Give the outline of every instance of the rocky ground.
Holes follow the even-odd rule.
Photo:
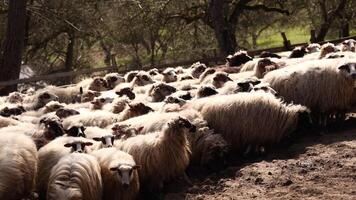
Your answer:
[[[248,160],[250,158],[242,158],[237,161],[231,161],[227,168],[217,173],[201,176],[195,174],[191,178],[193,184],[190,186],[176,186],[164,195],[162,199],[215,199],[317,199],[329,200],[350,199],[356,200],[356,118],[351,118],[346,124],[326,133],[305,133],[299,137],[293,138],[293,143],[276,148],[265,157]]]

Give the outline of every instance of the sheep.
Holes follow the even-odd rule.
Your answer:
[[[195,98],[202,98],[218,94],[218,92],[214,86],[206,85],[201,85],[197,90]]]
[[[57,101],[50,101],[43,107],[35,111],[28,111],[22,114],[25,116],[28,116],[39,117],[44,115],[50,113],[57,111],[59,109],[64,108],[64,104],[60,103]]]
[[[133,86],[131,87],[138,86],[143,86],[148,85],[154,83],[154,79],[153,81],[152,78],[148,73],[143,71],[140,71],[135,75],[134,79],[129,83]]]
[[[107,88],[110,89],[114,89],[116,86],[117,85],[121,83],[125,82],[125,78],[121,76],[117,73],[109,73],[104,76],[104,80],[105,80],[107,84]]]
[[[20,122],[18,120],[10,118],[0,116],[0,128],[11,126],[14,126],[20,124]]]
[[[90,109],[93,110],[99,110],[103,109],[103,108],[106,104],[111,103],[112,99],[111,101],[109,98],[100,97],[96,97],[93,99],[94,100],[90,102]]]
[[[343,41],[341,44],[341,51],[346,52],[344,51],[348,51],[355,52],[356,40],[352,39],[350,39]]]
[[[24,95],[18,92],[13,92],[9,94],[5,100],[5,102],[14,103],[14,104],[18,103],[22,103],[23,101]]]
[[[132,89],[133,88],[127,87],[120,87],[122,88],[118,88],[118,90],[114,92],[120,97],[126,96],[131,100],[135,99],[136,96]]]
[[[156,83],[152,85],[148,92],[148,96],[150,96],[152,102],[160,102],[164,100],[166,96],[167,96],[177,91],[175,87],[169,85],[164,83]]]
[[[90,146],[93,144],[92,141],[84,138],[72,137],[59,137],[54,140],[50,142],[39,150],[38,153],[39,162],[38,163],[38,176],[36,181],[37,185],[37,191],[41,199],[45,199],[47,194],[47,190],[48,182],[51,170],[57,163],[61,158],[73,152],[88,152],[91,150],[86,146]]]
[[[51,101],[58,101],[58,96],[56,95],[51,91],[40,91],[35,94],[36,95],[29,96],[24,98],[24,102],[23,100],[25,110],[37,110],[43,107],[48,103]]]
[[[105,105],[103,109],[106,110],[107,110],[113,113],[117,114],[122,112],[130,102],[130,100],[128,98],[124,97],[122,98],[117,98],[110,104]]]
[[[154,69],[151,69],[148,71],[149,75],[154,76],[159,74],[159,70],[156,68],[152,68]]]
[[[79,95],[77,95],[74,101],[75,102],[81,103],[90,102],[90,101],[94,100],[95,97],[99,97],[100,96],[100,92],[89,90],[85,90],[87,91],[81,91]]]
[[[100,92],[102,91],[106,91],[108,88],[108,87],[107,83],[105,79],[100,77],[92,77],[94,78],[85,79],[80,82],[76,84],[75,88],[79,89],[80,88],[84,89],[82,90],[84,91],[88,90]]]
[[[227,95],[230,94],[235,94],[241,92],[248,92],[252,91],[255,86],[261,83],[262,82],[258,79],[254,77],[250,78],[247,78],[241,79],[237,81],[232,82],[228,82],[224,87],[219,89],[219,94]]]
[[[203,72],[207,69],[206,65],[204,63],[196,62],[197,63],[193,63],[190,67],[190,71],[192,72],[190,72],[192,77],[198,79]]]
[[[7,117],[20,115],[25,112],[25,110],[23,106],[20,106],[10,107],[7,106],[3,108],[0,111],[0,116]]]
[[[159,80],[166,83],[175,82],[179,79],[178,78],[177,74],[174,68],[168,68],[166,69],[162,72],[162,74],[163,76],[161,80]]]
[[[266,51],[262,51],[259,56],[261,58],[276,58],[280,59],[282,57],[277,54],[270,52]]]
[[[200,76],[200,83],[203,84],[212,84],[214,87],[219,88],[223,87],[224,84],[229,81],[233,81],[232,80],[227,73],[223,72],[216,72],[216,70],[211,68],[207,70]]]
[[[319,56],[319,60],[320,59],[324,58],[327,54],[335,52],[339,51],[338,50],[337,48],[334,44],[330,43],[326,43],[322,45],[321,48]]]
[[[137,164],[141,166],[139,173],[140,182],[144,188],[151,192],[161,188],[164,183],[183,174],[189,163],[190,153],[190,148],[186,136],[187,132],[195,132],[196,127],[193,125],[186,119],[182,117],[177,117],[166,123],[164,128],[160,132],[156,132],[144,135],[139,135],[128,139],[119,144],[118,148],[132,155]],[[169,163],[169,165],[165,164]]]
[[[56,165],[54,165],[51,171],[48,182],[47,195],[47,200],[59,200],[57,199],[66,200],[78,199],[93,200],[100,200],[102,195],[102,186],[101,169],[96,158],[90,155],[83,154],[77,153],[72,153],[61,158]]]
[[[58,109],[55,114],[61,119],[67,118],[67,117],[75,115],[79,115],[80,113],[77,111],[73,109],[63,108],[59,109]]]
[[[252,92],[253,91],[262,91],[273,94],[273,95],[278,96],[277,90],[276,92],[271,86],[270,88],[270,84],[266,83],[260,83],[258,84],[253,86]]]
[[[323,58],[328,59],[342,58],[347,59],[356,59],[356,53],[348,51],[344,52],[346,51],[342,52],[333,52],[328,54]]]
[[[10,132],[5,134],[1,134],[0,141],[0,199],[9,200],[27,199],[34,191],[36,182],[35,182],[37,174],[38,168],[38,158],[37,151],[36,147],[34,143],[29,137],[22,134],[14,134]]]
[[[85,132],[86,138],[91,139],[95,140],[93,141],[101,142],[97,145],[95,145],[93,146],[97,149],[106,148],[112,147],[114,145],[114,141],[115,137],[111,132],[111,131],[107,129],[103,129],[98,127],[86,127]]]
[[[242,93],[230,95],[218,96],[209,97],[192,101],[183,106],[183,109],[192,108],[200,112],[202,116],[214,130],[221,134],[231,147],[232,152],[237,153],[241,153],[250,146],[261,146],[274,145],[289,134],[308,123],[309,117],[309,110],[305,107],[300,105],[286,104],[271,94],[263,92],[254,92],[252,93]]]
[[[70,116],[63,120],[63,125],[66,130],[71,129],[69,128],[73,126],[73,124],[79,124],[83,126],[97,126],[101,128],[104,128],[116,122],[122,121],[130,118],[133,117],[145,114],[154,110],[151,108],[140,102],[134,102],[134,103],[127,104],[125,109],[118,115],[115,114],[108,111],[100,110],[93,111],[87,112],[81,112],[81,114],[77,115]]]
[[[355,67],[356,63],[355,60],[334,59],[332,60],[320,60],[317,62],[306,62],[294,67],[289,67],[271,72],[266,75],[263,80],[266,82],[282,96],[285,101],[292,102],[304,105],[310,108],[313,113],[318,119],[313,119],[320,121],[322,126],[326,127],[326,120],[327,116],[333,113],[342,113],[347,111],[351,105],[352,97],[356,75]]]
[[[131,71],[125,74],[124,79],[125,77],[125,82],[129,83],[132,82],[132,81],[138,73],[140,71],[134,70],[136,71]]]
[[[262,58],[257,61],[252,71],[249,71],[249,65],[245,65],[241,68],[241,72],[240,73],[231,75],[232,79],[235,80],[241,78],[247,78],[252,77],[254,76],[258,78],[262,78],[265,74],[269,72],[277,69],[281,67],[276,63],[271,60],[272,59],[266,58]]]
[[[197,111],[191,109],[187,109],[179,112],[165,113],[152,113],[147,115],[134,118],[114,125],[113,130],[121,129],[117,127],[125,126],[125,125],[136,129],[136,134],[147,134],[155,131],[159,131],[165,126],[166,122],[179,116],[182,116],[186,118],[191,121],[193,125],[195,125],[197,130],[196,133],[187,135],[188,140],[190,145],[192,154],[190,160],[190,166],[196,166],[213,170],[219,168],[219,165],[224,165],[227,153],[229,148],[226,141],[222,138],[220,134],[215,134],[214,131],[207,127],[207,123]]]
[[[130,126],[132,125],[122,124],[114,124],[111,129],[112,130],[112,134],[116,137],[114,138],[120,140],[118,141],[123,141],[131,137],[138,135],[141,130],[141,128],[137,129]],[[114,145],[115,147],[115,144]]]
[[[191,75],[187,74],[183,74],[179,75],[179,76],[178,80],[181,81],[188,80],[192,80],[195,78]]]
[[[241,50],[232,55],[227,56],[226,61],[227,61],[226,66],[229,67],[236,67],[240,66],[245,63],[251,60],[252,60],[252,56],[251,58],[246,51],[243,51]]]
[[[317,43],[313,43],[309,44],[306,48],[307,52],[310,53],[315,53],[320,51],[321,47],[321,45]]]
[[[92,155],[96,157],[100,165],[103,184],[103,192],[102,199],[105,200],[113,199],[116,200],[126,200],[137,199],[139,193],[140,187],[140,181],[137,170],[141,167],[138,165],[136,165],[135,161],[132,156],[126,153],[115,148],[105,148],[107,149],[102,149],[92,152]]]
[[[307,53],[306,48],[305,46],[300,46],[302,47],[295,47],[292,51],[288,58],[300,58],[305,57],[303,56]]]

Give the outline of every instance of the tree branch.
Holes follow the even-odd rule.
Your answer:
[[[266,12],[277,12],[283,14],[288,15],[291,13],[287,10],[282,9],[278,8],[274,8],[268,7],[267,6],[262,4],[257,4],[259,5],[254,5],[250,6],[246,5],[245,4],[244,9],[253,11],[258,10],[262,10]]]

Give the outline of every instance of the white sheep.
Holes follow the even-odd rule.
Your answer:
[[[38,160],[37,150],[35,145],[33,141],[28,137],[22,134],[15,134],[10,132],[6,132],[8,133],[1,134],[0,141],[0,199],[13,200],[25,199],[30,197],[35,188],[35,182],[37,174]]]
[[[127,200],[136,199],[138,195],[140,188],[140,183],[138,173],[139,166],[135,162],[132,156],[124,152],[120,151],[115,148],[105,148],[92,152],[92,155],[96,157],[100,165],[103,184],[103,194],[102,199],[105,200],[115,199],[116,200]]]
[[[102,194],[102,186],[101,169],[96,158],[90,155],[83,154],[79,153],[72,153],[61,158],[56,165],[54,165],[51,171],[48,183],[47,194],[47,200],[71,200],[75,199],[96,200],[101,200]]]

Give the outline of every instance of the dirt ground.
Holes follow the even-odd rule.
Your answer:
[[[236,199],[317,199],[328,200],[351,199],[356,200],[356,117],[336,130],[321,134],[305,134],[294,139],[292,143],[283,147],[279,147],[268,155],[258,159],[250,160],[241,158],[239,161],[232,161],[227,168],[219,172],[199,177],[191,177],[192,185],[188,187],[186,186],[176,186],[174,190],[165,194],[162,198],[167,200],[178,199],[208,200],[227,199],[225,200]]]

